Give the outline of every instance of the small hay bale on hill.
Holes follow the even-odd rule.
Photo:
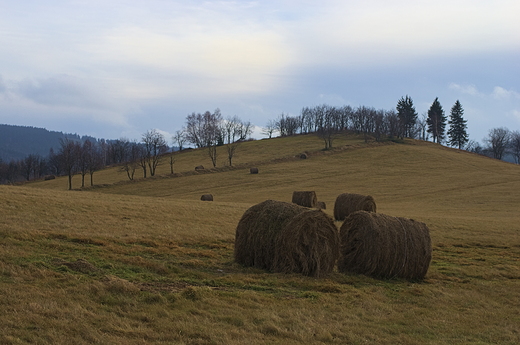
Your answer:
[[[322,201],[317,201],[315,207],[319,209],[324,209],[322,210],[326,209],[326,203]]]
[[[424,278],[429,267],[432,255],[432,248],[429,230],[424,223],[405,218],[391,216],[363,211],[359,211],[349,215],[340,228],[341,245],[340,250],[340,258],[338,262],[338,271],[345,273],[349,272],[363,274],[379,278],[400,278],[412,280],[420,280]]]
[[[302,206],[311,208],[315,206],[317,201],[317,197],[315,192],[313,191],[294,191],[293,194],[292,199],[292,203]]]
[[[299,158],[302,159],[307,159],[308,157],[309,156],[305,153],[301,153],[300,155],[299,153]]]
[[[45,181],[52,180],[54,180],[56,178],[55,175],[46,175],[44,178]]]
[[[204,166],[202,165],[198,165],[200,166],[196,166],[195,169],[196,171],[205,170]]]
[[[367,196],[358,194],[348,193],[343,193],[338,196],[335,202],[334,207],[334,216],[335,220],[343,221],[350,214],[354,212],[359,211],[376,212],[376,205],[375,201],[372,196]]]
[[[201,196],[201,200],[204,201],[213,201],[213,195],[211,194],[204,194]]]
[[[259,172],[258,168],[254,167],[250,168],[250,173],[253,174],[258,174]]]
[[[322,276],[331,272],[339,256],[339,233],[331,217],[318,210],[311,210],[294,204],[271,200],[267,200],[248,209],[237,224],[234,254],[235,261],[240,264],[282,273],[299,273],[309,276]]]

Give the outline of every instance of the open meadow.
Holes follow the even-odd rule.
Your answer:
[[[169,157],[164,157],[154,178],[130,180],[117,166],[94,173],[94,187],[67,191],[67,177],[15,186],[0,186],[0,344],[307,344],[520,344],[520,170],[520,166],[422,141],[366,143],[358,136],[336,139],[334,150],[322,151],[322,142],[314,135],[301,136],[245,142],[238,147],[233,167],[226,167],[225,148],[220,147],[218,168],[195,173],[194,166],[211,166],[206,150],[189,150],[175,155],[174,175],[170,175]],[[335,197],[344,192],[373,195],[379,213],[415,219],[428,224],[433,244],[432,262],[424,281],[385,280],[336,272],[320,279],[294,274],[278,274],[241,266],[233,262],[234,237],[238,221],[249,207],[268,199],[290,202],[293,191],[313,190],[327,206],[326,213],[332,216]],[[199,201],[205,192],[214,195],[214,202]],[[80,187],[80,176],[73,177],[73,188]],[[259,174],[248,173],[252,166],[259,168]],[[308,159],[296,157],[306,151]]]

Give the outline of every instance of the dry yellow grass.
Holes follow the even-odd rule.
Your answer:
[[[66,181],[60,179],[30,184],[24,187],[0,186],[0,343],[11,344],[99,343],[128,344],[158,343],[171,344],[362,344],[517,344],[520,340],[520,214],[520,167],[428,143],[392,144],[365,147],[358,139],[352,139],[350,149],[314,154],[322,145],[315,137],[300,137],[244,143],[241,159],[245,162],[259,162],[259,175],[249,174],[249,168],[182,177],[148,179],[141,182],[112,184],[125,177],[108,168],[98,176],[107,176],[106,187],[83,191],[66,192]],[[269,199],[290,201],[294,190],[315,190],[319,199],[332,206],[325,210],[331,214],[336,195],[345,192],[373,195],[379,212],[421,220],[430,227],[433,245],[433,260],[425,281],[418,283],[396,280],[386,281],[335,272],[326,278],[317,279],[293,275],[272,274],[234,264],[232,258],[235,227],[244,211],[253,204]],[[178,156],[179,172],[184,163],[187,172],[203,162],[192,152]],[[200,195],[207,192],[214,194],[215,202],[200,202]],[[290,159],[302,150],[312,154],[307,160]]]

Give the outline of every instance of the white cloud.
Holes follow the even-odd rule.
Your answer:
[[[512,90],[507,90],[499,86],[496,86],[491,94],[494,99],[499,100],[501,100],[520,99],[520,93],[517,92]]]
[[[462,85],[455,83],[450,83],[449,88],[450,89],[458,92],[462,94],[465,94],[473,96],[482,97],[485,95],[483,93],[479,92],[476,86],[472,84]]]

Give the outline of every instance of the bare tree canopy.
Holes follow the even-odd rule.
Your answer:
[[[509,145],[510,135],[510,131],[506,128],[500,127],[498,128],[494,128],[489,131],[488,137],[483,140],[489,144],[489,148],[493,158],[500,159],[501,160]]]
[[[167,143],[163,135],[156,130],[152,129],[143,134],[142,139],[144,146],[144,161],[148,167],[151,176],[155,175],[157,165],[159,164],[159,159],[160,155],[166,153],[168,149]]]

